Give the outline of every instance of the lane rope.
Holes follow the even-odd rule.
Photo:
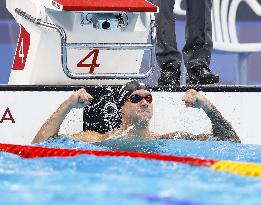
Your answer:
[[[59,148],[51,148],[36,146],[29,146],[10,144],[0,144],[0,152],[5,152],[17,155],[23,158],[29,158],[52,157],[69,157],[81,155],[91,155],[99,157],[125,157],[138,158],[150,160],[154,160],[172,162],[181,163],[190,165],[195,166],[201,166],[208,167],[214,170],[232,173],[241,175],[246,176],[257,177],[261,177],[261,164],[254,163],[240,162],[220,160],[205,159],[201,158],[191,157],[185,157],[172,155],[168,155],[148,153],[135,152],[115,151],[86,150],[69,149]]]

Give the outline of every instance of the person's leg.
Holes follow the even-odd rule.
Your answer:
[[[212,37],[212,33],[211,14],[212,0],[187,0],[187,14],[186,37],[186,44],[183,49],[184,62],[187,69],[187,84],[210,84],[219,82],[219,76],[212,74],[209,66],[211,58],[211,54],[213,47]]]
[[[156,32],[157,37],[156,44],[156,58],[159,66],[161,70],[161,76],[159,80],[159,85],[179,85],[180,75],[180,67],[182,58],[180,53],[177,49],[176,37],[175,32],[175,26],[174,15],[173,11],[175,0],[154,0],[153,3],[159,7],[159,12],[155,16],[156,29],[157,33]]]

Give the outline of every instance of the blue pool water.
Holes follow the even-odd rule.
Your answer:
[[[75,157],[63,158],[22,159],[12,154],[0,153],[0,205],[24,204],[29,205],[60,205],[72,204],[79,205],[83,204],[90,205],[97,204],[106,205],[113,204],[140,205],[150,204],[161,205],[224,205],[228,204],[247,205],[261,205],[261,178],[254,178],[214,171],[204,167],[195,167],[182,164],[121,157],[99,157],[83,155]],[[41,146],[54,147],[62,147],[82,149],[109,150],[119,150],[135,151],[201,157],[213,159],[221,159],[261,163],[261,145],[244,145],[227,142],[201,142],[177,140],[147,141],[125,141],[113,140],[93,145],[60,137],[54,140],[42,143]]]

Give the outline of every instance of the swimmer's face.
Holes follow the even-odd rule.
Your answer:
[[[121,114],[122,112],[123,117],[127,118],[132,121],[148,121],[152,118],[153,112],[153,106],[151,94],[149,91],[142,89],[141,90],[137,90],[132,93],[128,99],[124,104],[121,109]]]

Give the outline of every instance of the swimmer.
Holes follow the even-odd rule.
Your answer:
[[[201,109],[206,113],[212,124],[212,133],[195,135],[188,133],[179,131],[165,134],[157,134],[149,130],[149,124],[153,114],[153,100],[152,95],[146,86],[139,84],[136,80],[128,83],[122,88],[117,102],[117,106],[122,116],[122,122],[119,129],[102,134],[92,131],[84,131],[66,136],[66,137],[91,143],[100,142],[105,140],[118,138],[126,140],[131,139],[157,140],[164,139],[202,140],[211,140],[241,142],[239,138],[229,122],[225,119],[213,104],[203,95],[192,89],[186,91],[182,99],[187,107],[191,107]],[[60,106],[42,126],[33,140],[32,143],[38,143],[57,136],[61,125],[67,114],[74,108],[83,108],[89,105],[94,98],[82,88],[73,94],[60,105]]]

